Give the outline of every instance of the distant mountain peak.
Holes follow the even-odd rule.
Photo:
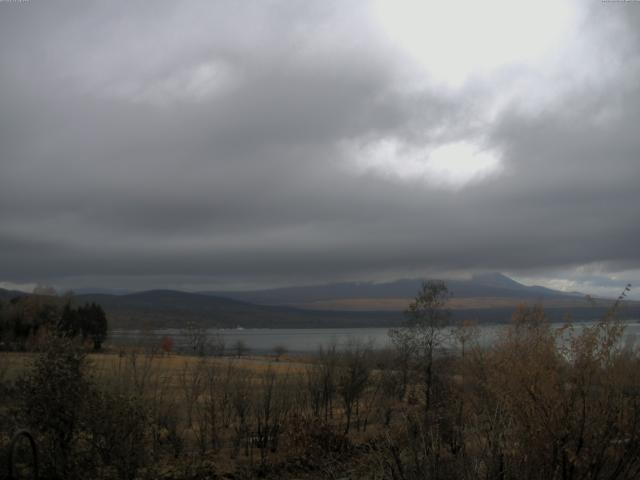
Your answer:
[[[499,272],[491,272],[487,273],[472,274],[472,281],[483,285],[501,287],[501,288],[520,289],[524,287],[524,286],[505,275]]]

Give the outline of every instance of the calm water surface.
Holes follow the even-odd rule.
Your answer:
[[[221,338],[228,350],[233,349],[233,345],[240,340],[255,354],[272,353],[277,346],[283,346],[291,353],[308,353],[317,351],[320,346],[326,347],[335,344],[340,350],[353,341],[370,342],[374,348],[383,348],[391,345],[387,328],[327,328],[324,329],[207,329],[207,335],[210,340]],[[184,330],[176,329],[164,329],[141,332],[142,331],[117,329],[111,332],[111,343],[118,345],[144,343],[159,344],[164,335],[170,337],[173,341],[176,349],[184,349],[188,343],[188,336]],[[507,325],[489,325],[479,327],[479,342],[484,345],[488,345],[497,338]],[[640,320],[629,320],[625,332],[624,344],[634,343],[640,332]],[[579,328],[584,325],[591,325],[591,323],[575,324]],[[563,324],[553,324],[559,327]]]

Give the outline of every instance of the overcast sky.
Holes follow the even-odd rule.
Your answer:
[[[528,283],[599,294],[618,294],[627,282],[640,285],[640,2],[529,0],[347,2],[343,1],[40,1],[0,2],[0,286],[26,288],[37,282],[63,287],[86,287],[215,289],[428,276],[456,276],[482,271],[502,271]]]

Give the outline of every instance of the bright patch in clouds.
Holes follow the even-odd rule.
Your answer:
[[[422,181],[431,186],[453,189],[459,188],[471,183],[481,181],[502,171],[502,163],[499,155],[494,151],[482,149],[475,144],[464,141],[445,144],[429,149],[412,147],[402,144],[398,139],[385,139],[362,146],[348,145],[349,154],[359,172],[370,172],[384,177],[406,181]]]
[[[603,298],[615,299],[622,293],[627,284],[631,284],[631,290],[627,294],[627,300],[640,301],[640,292],[638,288],[640,276],[640,269],[627,269],[614,272],[610,271],[605,262],[594,262],[589,264],[558,269],[540,273],[531,272],[521,275],[512,272],[510,276],[520,282],[529,285],[539,285],[566,292],[577,292]]]
[[[574,2],[551,0],[521,1],[503,0],[462,1],[380,0],[375,4],[374,16],[391,42],[407,53],[425,70],[434,81],[452,87],[459,87],[472,75],[490,73],[494,70],[509,64],[520,63],[530,64],[540,62],[548,54],[562,45],[563,39],[574,28],[577,18],[576,8]]]
[[[216,95],[221,95],[225,93],[231,88],[233,81],[237,81],[230,67],[222,62],[210,61],[176,71],[158,79],[143,82],[138,79],[130,79],[119,84],[113,89],[116,96],[137,102],[146,103],[158,106],[167,106],[177,102],[197,102],[206,100]]]

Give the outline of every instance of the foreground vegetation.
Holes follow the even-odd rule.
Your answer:
[[[578,329],[568,323],[560,330],[552,328],[541,308],[519,307],[501,338],[488,348],[478,346],[475,326],[463,323],[446,336],[448,292],[444,284],[428,283],[408,310],[407,325],[391,332],[395,350],[375,351],[365,344],[354,343],[339,350],[333,347],[322,348],[313,359],[295,361],[174,355],[154,345],[107,354],[90,354],[78,337],[52,331],[29,344],[34,353],[4,353],[0,359],[0,451],[5,452],[11,433],[20,426],[33,430],[40,448],[40,466],[45,478],[150,479],[248,478],[367,479],[636,479],[640,470],[640,357],[635,346],[621,342],[625,326],[615,318],[615,307],[595,325]]]

